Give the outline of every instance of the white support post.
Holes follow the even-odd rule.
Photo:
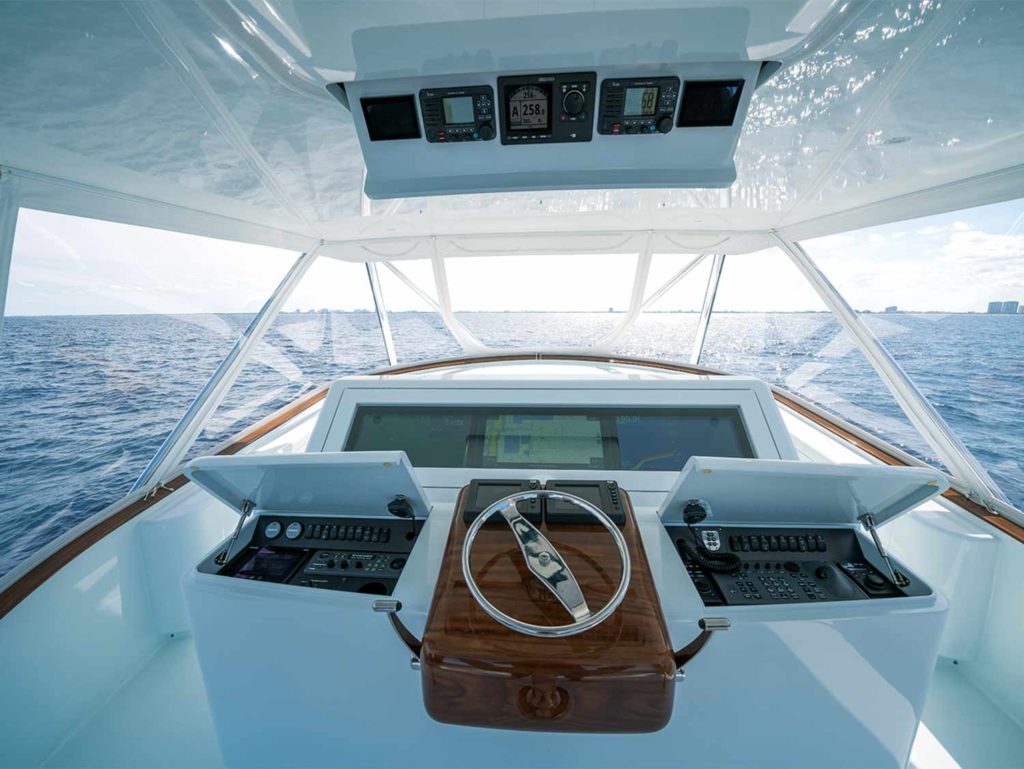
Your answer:
[[[378,319],[389,364],[393,367],[397,362],[397,357],[382,290],[380,284],[376,262],[366,262],[365,265]]]
[[[11,266],[13,257],[13,250],[19,207],[17,192],[17,180],[7,171],[0,167],[0,333],[2,333]]]
[[[629,307],[625,316],[611,331],[594,346],[598,349],[610,350],[613,346],[633,324],[643,310],[645,292],[653,253],[654,236],[652,231],[648,231],[642,249],[638,255]]]
[[[714,255],[699,319],[690,360],[692,365],[699,365],[705,341],[721,275],[724,264],[725,254]]]
[[[993,499],[1006,502],[1006,497],[985,470],[956,436],[943,419],[857,314],[843,298],[802,247],[778,231],[776,237],[780,245],[789,256],[842,326],[857,343],[902,410],[956,479],[965,487],[970,497],[982,504],[987,504]]]
[[[473,353],[486,351],[488,348],[480,342],[452,315],[449,302],[447,307],[441,302],[436,300],[390,262],[384,261],[384,265],[390,271],[440,315],[443,321],[464,352]],[[447,288],[446,275],[441,257],[437,255],[435,242],[435,255],[432,260],[435,282],[438,288],[438,294],[442,293],[441,286],[443,282],[445,289],[443,296],[447,296]]]
[[[473,354],[487,351],[488,347],[481,342],[459,321],[455,318],[452,309],[446,269],[444,259],[440,252],[436,237],[432,237],[433,248],[432,265],[438,299],[439,311],[444,322],[456,340],[465,352]]]
[[[320,248],[320,243],[299,256],[272,294],[238,339],[233,347],[176,425],[133,486],[131,492],[150,488],[162,482],[181,462],[210,417],[221,403],[252,353],[286,301],[311,266]]]
[[[701,263],[707,256],[707,254],[700,254],[690,261],[644,301],[640,310],[645,311],[659,300]]]

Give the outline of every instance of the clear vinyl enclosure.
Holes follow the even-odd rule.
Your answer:
[[[333,377],[385,366],[494,350],[556,348],[667,359],[759,376],[947,471],[985,504],[1024,503],[1020,463],[1021,316],[985,313],[989,303],[1023,300],[1019,201],[1024,166],[1018,72],[1024,49],[1024,5],[989,2],[740,3],[746,24],[718,26],[708,40],[685,39],[686,22],[663,27],[668,44],[637,55],[721,50],[740,61],[780,61],[782,66],[756,89],[735,152],[736,182],[726,189],[570,189],[370,200],[363,193],[366,170],[352,117],[323,84],[378,73],[384,63],[354,32],[382,38],[423,23],[442,36],[468,26],[565,13],[592,20],[607,11],[652,19],[707,20],[715,3],[469,3],[410,2],[398,3],[5,3],[0,68],[15,75],[0,80],[0,273],[6,281],[0,364],[5,429],[0,434],[0,571],[132,488],[153,488],[188,456],[208,451],[244,426]],[[565,54],[587,64],[610,54],[574,40]],[[550,54],[550,40],[523,40],[523,56]],[[453,56],[450,67],[473,68],[475,58]],[[412,68],[421,51],[400,51]]]
[[[367,265],[314,254],[183,457],[207,452],[266,415],[340,376],[434,359],[495,351],[560,350],[660,359],[762,378],[942,469],[951,471],[908,418],[857,343],[782,247],[725,256],[649,249],[649,239],[640,236],[635,253],[478,256],[376,262],[376,298]],[[5,409],[0,484],[3,571],[127,491],[294,262],[297,253],[25,210],[20,212],[0,353],[0,404]],[[1024,315],[987,314],[987,298],[1024,294],[1019,201],[814,240],[804,246],[872,331],[1015,506],[1024,505],[1024,476],[1015,449],[1024,435],[1018,385],[1024,378]],[[974,272],[973,260],[981,253],[988,269]]]

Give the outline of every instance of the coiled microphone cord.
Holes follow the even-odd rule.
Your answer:
[[[678,544],[683,551],[686,558],[706,571],[723,574],[733,574],[739,571],[741,567],[741,559],[733,553],[716,553],[709,550],[703,543],[693,527],[694,523],[700,523],[708,516],[708,502],[694,499],[687,502],[683,514],[684,521],[693,539],[693,546],[687,543],[683,537],[678,540]]]
[[[740,557],[732,553],[715,553],[707,549],[699,540],[696,533],[690,528],[695,544],[695,548],[681,538],[678,542],[688,560],[707,571],[724,574],[733,574],[739,571],[741,567]]]

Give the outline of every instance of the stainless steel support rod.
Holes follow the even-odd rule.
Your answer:
[[[157,485],[172,471],[176,469],[210,417],[220,404],[255,348],[287,299],[311,266],[320,247],[319,244],[299,256],[272,294],[238,339],[233,347],[176,425],[171,431],[132,488],[131,492]]]
[[[716,254],[713,259],[697,328],[690,360],[690,364],[699,365],[716,296],[725,258],[725,254]]]

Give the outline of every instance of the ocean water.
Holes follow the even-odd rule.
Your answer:
[[[37,549],[124,494],[251,318],[241,315],[117,315],[5,318],[0,344],[0,575]],[[863,316],[875,332],[1015,505],[1024,508],[1024,316],[901,314]],[[884,437],[913,454],[939,464],[889,396],[866,360],[827,313],[720,313],[713,316],[701,363],[732,372],[756,376],[783,386]],[[198,454],[322,382],[387,365],[379,329],[372,312],[325,312],[281,314],[193,450]],[[599,313],[463,313],[458,318],[483,341],[493,346],[542,347],[592,344],[613,328],[622,315]],[[656,313],[643,316],[616,347],[617,353],[687,361],[697,323],[694,313]],[[459,348],[435,313],[393,313],[391,319],[399,360],[406,362],[459,354]]]

